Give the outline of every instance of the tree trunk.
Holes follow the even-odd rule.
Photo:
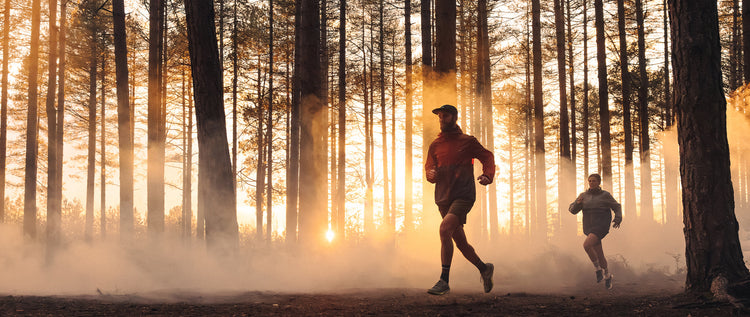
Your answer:
[[[373,228],[373,204],[372,167],[371,169],[372,161],[371,145],[372,140],[370,136],[371,124],[370,118],[371,114],[369,102],[373,99],[369,97],[371,88],[368,88],[367,54],[366,50],[365,33],[365,16],[363,15],[362,48],[363,46],[363,76],[362,80],[363,84],[364,113],[365,143],[365,181],[366,185],[364,213],[364,227],[363,232],[365,236],[372,234]],[[365,9],[363,5],[363,14]]]
[[[266,242],[270,243],[272,236],[272,223],[273,214],[272,210],[273,202],[272,204],[273,185],[272,181],[273,177],[273,155],[273,137],[272,133],[273,123],[272,117],[273,113],[273,102],[274,92],[273,88],[274,64],[274,32],[274,9],[273,0],[269,0],[269,67],[268,112],[266,138],[268,143],[267,154],[267,203],[266,201],[267,215]],[[236,11],[236,4],[235,6],[235,13]]]
[[[602,0],[595,0],[595,21],[597,37],[596,36],[597,48],[597,58],[599,85],[599,103],[600,127],[601,154],[602,162],[601,167],[602,187],[606,190],[612,191],[612,169],[611,148],[610,125],[610,117],[608,101],[608,90],[605,41],[604,27],[603,6]]]
[[[292,98],[290,114],[290,138],[289,163],[287,177],[287,199],[286,222],[286,241],[292,243],[296,243],[298,236],[298,201],[299,197],[300,141],[300,116],[301,108],[300,88],[302,72],[301,67],[301,52],[300,52],[302,36],[301,31],[301,10],[297,9],[295,12],[295,41]],[[295,8],[300,8],[303,0],[295,0]]]
[[[261,67],[257,67],[257,82],[258,84],[257,91],[258,96],[256,113],[257,112],[257,152],[256,183],[255,199],[256,207],[256,237],[257,241],[262,241],[263,237],[263,199],[265,183],[265,168],[264,164],[265,154],[265,138],[263,126],[265,117],[264,115],[263,98],[264,92],[262,82],[263,78],[262,77]],[[258,65],[261,64],[261,57],[259,53],[258,60]]]
[[[98,52],[96,40],[98,34],[95,32],[92,36],[90,45],[91,53],[89,64],[89,91],[88,114],[88,132],[87,175],[86,204],[85,229],[85,239],[91,242],[93,229],[94,213],[95,170],[96,140],[96,114],[97,60]]]
[[[588,49],[587,45],[588,41],[588,37],[587,32],[588,28],[587,5],[588,0],[583,0],[583,77],[583,89],[582,112],[583,116],[582,120],[583,152],[584,167],[583,171],[586,178],[588,175],[590,170],[589,167],[589,102],[588,63]]]
[[[732,8],[731,37],[729,47],[729,87],[730,91],[736,90],[739,86],[739,66],[738,68],[739,60],[739,28],[738,24],[739,6],[739,0],[732,0]]]
[[[631,113],[631,80],[629,70],[627,46],[626,33],[626,24],[627,18],[625,14],[624,0],[617,0],[618,16],[618,20],[620,60],[622,88],[622,101],[625,160],[624,185],[624,214],[636,218],[636,204],[633,159],[633,143]]]
[[[576,173],[577,167],[577,145],[576,104],[576,89],[574,77],[575,71],[574,72],[575,59],[573,52],[573,41],[572,22],[573,17],[571,14],[570,5],[570,0],[565,0],[567,13],[567,40],[569,68],[569,75],[570,81],[569,85],[570,89],[570,132],[571,138],[570,142],[571,156],[571,170],[568,175],[571,177],[570,182],[570,191],[571,195],[575,195],[577,186],[577,177]],[[571,221],[574,227],[574,234],[575,236],[577,222],[571,218]]]
[[[181,225],[180,231],[182,238],[188,242],[191,235],[191,216],[188,216],[188,212],[192,188],[188,186],[189,180],[192,176],[187,164],[188,159],[187,154],[187,110],[188,106],[186,100],[186,78],[185,69],[184,66],[181,70],[181,93],[182,117],[181,122],[182,156],[182,186]],[[182,62],[186,62],[183,55]]]
[[[641,181],[641,206],[640,211],[642,218],[649,222],[654,222],[651,167],[648,105],[648,83],[647,66],[645,54],[644,15],[642,1],[636,0],[636,17],[638,28],[638,47],[640,84],[638,93],[639,99],[640,139]]]
[[[185,4],[187,20],[189,47],[194,88],[196,92],[196,114],[198,130],[199,158],[199,174],[204,174],[198,180],[204,182],[203,190],[198,190],[205,208],[206,241],[209,248],[216,251],[238,248],[238,229],[233,177],[227,139],[226,124],[222,96],[221,66],[219,62],[218,50],[214,25],[214,14],[213,1],[202,1],[186,0]]]
[[[742,33],[743,37],[742,41],[743,45],[743,74],[745,84],[750,83],[750,2],[746,1],[742,1]]]
[[[114,43],[115,55],[116,81],[118,112],[118,134],[120,169],[120,234],[121,240],[128,240],[132,238],[134,222],[134,203],[133,199],[134,181],[134,156],[133,141],[130,134],[132,122],[130,111],[128,83],[127,44],[126,38],[124,0],[113,0],[113,7]]]
[[[164,6],[162,0],[150,0],[149,37],[148,97],[148,147],[147,188],[147,212],[148,232],[152,235],[158,235],[164,232],[164,145],[161,141],[160,131],[163,120],[161,107],[162,101],[161,85],[162,75],[162,66],[163,32],[162,28]]]
[[[65,98],[65,82],[66,52],[66,40],[67,0],[63,0],[60,4],[60,14],[61,18],[59,34],[58,51],[59,60],[58,73],[58,83],[56,118],[56,144],[56,148],[55,152],[56,156],[57,171],[56,175],[57,179],[55,182],[56,186],[51,190],[55,191],[54,195],[62,200],[63,149],[64,145],[63,141]],[[61,215],[61,205],[58,205],[60,212]]]
[[[106,98],[105,91],[105,79],[106,73],[104,70],[106,69],[105,58],[102,56],[101,67],[102,65],[101,80],[101,118],[100,122],[101,136],[100,142],[101,146],[100,159],[100,174],[101,178],[100,197],[100,230],[102,239],[106,238],[106,136],[105,123],[106,119],[105,112],[105,102]]]
[[[346,0],[340,0],[339,15],[339,61],[338,78],[339,82],[338,99],[338,156],[337,161],[338,165],[337,170],[338,174],[337,178],[338,182],[336,186],[337,191],[336,200],[337,212],[334,223],[334,231],[342,241],[345,237],[346,204],[346,115],[347,111],[346,106],[346,66]]]
[[[309,52],[300,56],[300,157],[300,183],[306,185],[299,188],[299,200],[300,206],[306,206],[299,214],[299,239],[304,243],[312,245],[320,245],[325,239],[327,216],[327,185],[323,184],[327,181],[325,149],[326,135],[326,127],[324,118],[326,113],[325,104],[321,97],[321,76],[320,43],[320,8],[317,0],[302,0],[301,5],[297,7],[300,15],[300,26],[298,30],[300,37],[299,48],[301,52]]]
[[[5,191],[7,148],[7,119],[8,97],[8,66],[10,57],[9,50],[10,8],[10,0],[6,0],[4,6],[3,40],[2,79],[2,89],[0,116],[0,223],[4,223],[5,219]]]
[[[422,74],[422,121],[423,125],[422,144],[422,162],[421,166],[424,166],[424,158],[426,157],[429,145],[439,132],[439,127],[434,121],[427,119],[434,116],[431,112],[437,105],[438,100],[435,99],[433,95],[438,91],[434,84],[435,82],[433,66],[432,16],[432,4],[434,0],[421,0],[420,20],[421,28]],[[437,223],[436,218],[432,217],[437,208],[434,205],[434,185],[422,177],[422,202],[423,208],[422,212],[423,228],[434,228]]]
[[[26,149],[24,185],[24,235],[32,239],[36,239],[36,225],[37,209],[36,202],[37,180],[37,173],[38,165],[37,161],[38,151],[38,125],[37,82],[39,51],[40,15],[41,7],[40,0],[32,0],[32,26],[29,59],[30,63],[28,97],[28,111],[26,131]]]
[[[535,240],[539,242],[546,242],[547,238],[546,190],[546,174],[545,161],[543,109],[542,65],[541,44],[540,0],[532,0],[532,33],[533,41],[532,45],[533,63],[533,94],[534,110],[535,150],[534,154],[535,158],[536,208],[535,217],[536,221],[535,228],[532,232]]]
[[[57,10],[57,0],[49,0],[49,43],[48,66],[48,79],[46,99],[46,110],[48,122],[48,155],[47,208],[47,238],[48,250],[55,249],[60,239],[61,223],[61,199],[56,188],[61,185],[57,184],[59,170],[57,162],[58,157],[57,152],[57,115],[55,106],[57,64],[57,57],[58,43],[56,20]]]
[[[412,231],[413,219],[413,141],[412,137],[413,131],[413,103],[412,70],[412,56],[411,33],[411,0],[406,0],[404,9],[405,29],[405,92],[405,134],[404,138],[405,146],[405,170],[404,207],[404,231]]]
[[[238,144],[238,114],[237,110],[238,76],[238,49],[237,18],[237,1],[234,1],[233,14],[232,45],[232,132],[232,174],[234,178],[235,195],[236,197],[237,185],[237,174],[238,164],[237,160]],[[223,70],[223,34],[222,36],[220,50],[220,62]],[[220,25],[223,25],[223,18],[221,18]],[[220,7],[223,8],[223,0]],[[219,13],[222,15],[223,10]],[[223,30],[222,26],[219,30]]]
[[[735,282],[748,276],[738,236],[738,224],[735,217],[726,126],[726,102],[722,87],[721,58],[716,1],[670,0],[669,4],[674,62],[675,105],[680,153],[680,170],[683,189],[683,194],[687,273],[686,288],[688,292],[707,292],[723,281],[725,291],[727,282]],[[722,288],[713,294],[720,295]]]
[[[558,78],[560,101],[559,105],[560,117],[559,122],[560,135],[558,177],[558,217],[560,228],[560,236],[570,238],[574,237],[577,231],[575,218],[568,216],[567,212],[568,202],[575,194],[570,183],[574,183],[575,175],[573,171],[574,168],[571,160],[569,120],[566,80],[565,37],[565,18],[563,0],[554,0],[555,22],[558,71]]]
[[[388,156],[386,115],[385,82],[385,62],[384,39],[384,0],[380,0],[378,9],[379,15],[379,19],[378,23],[379,29],[379,39],[378,43],[379,61],[379,78],[380,100],[381,131],[382,149],[382,162],[383,184],[383,216],[384,222],[389,227],[393,226],[390,222],[390,200]]]

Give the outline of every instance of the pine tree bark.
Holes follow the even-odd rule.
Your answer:
[[[379,78],[380,100],[381,131],[382,149],[382,162],[383,184],[383,218],[389,228],[394,226],[390,221],[390,215],[391,211],[390,207],[389,172],[388,161],[387,128],[385,88],[385,61],[384,38],[384,0],[380,0],[378,10],[379,18],[378,22],[379,30],[378,53],[379,51]]]
[[[325,103],[321,95],[321,85],[320,34],[320,8],[317,0],[303,0],[298,8],[300,15],[300,26],[298,30],[300,37],[299,50],[310,53],[299,55],[301,68],[300,78],[300,183],[306,186],[299,186],[299,204],[306,207],[299,214],[299,240],[303,243],[313,245],[319,245],[323,243],[327,229],[327,185],[323,183],[327,181],[327,161],[325,156],[326,140],[326,126],[325,122],[326,110]]]
[[[542,65],[541,44],[540,0],[532,0],[532,29],[533,79],[534,125],[535,138],[534,136],[535,149],[534,153],[535,161],[535,182],[536,208],[534,217],[536,221],[534,230],[532,230],[532,236],[535,241],[543,242],[547,240],[546,185],[546,174],[545,161],[543,109]]]
[[[422,118],[427,120],[422,120],[423,124],[422,145],[422,164],[419,166],[424,166],[424,158],[426,157],[429,145],[439,132],[439,126],[432,120],[427,119],[435,115],[430,112],[438,105],[434,95],[438,90],[435,86],[435,79],[433,55],[433,37],[432,4],[434,0],[421,0],[420,17],[421,30],[422,72]],[[422,176],[422,202],[423,206],[422,215],[422,219],[425,219],[423,228],[435,228],[438,222],[436,218],[432,217],[437,210],[434,204],[434,185],[428,182]]]
[[[55,249],[60,239],[61,221],[61,197],[57,195],[58,179],[57,173],[59,173],[57,161],[58,157],[57,152],[57,115],[55,105],[56,88],[58,39],[56,22],[57,14],[57,0],[49,0],[49,31],[48,78],[46,98],[46,111],[48,123],[48,151],[47,210],[47,242],[49,249]]]
[[[624,183],[624,205],[623,210],[625,215],[636,217],[636,208],[633,157],[633,143],[631,113],[631,79],[629,69],[626,34],[626,24],[627,18],[625,15],[624,0],[617,0],[618,19],[620,63],[622,87],[622,101],[625,160]]]
[[[10,19],[11,12],[10,9],[10,0],[6,0],[4,4],[3,42],[2,45],[3,52],[2,67],[2,84],[0,116],[0,223],[5,223],[5,188],[6,172],[7,150],[7,119],[8,97],[8,66],[10,57],[9,50],[9,41]]]
[[[238,243],[238,229],[234,188],[222,95],[221,67],[219,60],[214,21],[214,12],[213,1],[186,0],[185,5],[187,21],[189,48],[195,95],[195,104],[198,132],[199,158],[199,174],[203,175],[198,182],[204,182],[199,190],[199,199],[205,207],[205,234],[207,246],[214,251],[236,250]]]
[[[100,83],[101,81],[101,95],[100,99],[101,111],[100,129],[101,129],[100,143],[101,147],[100,154],[100,227],[101,238],[104,239],[106,236],[106,132],[105,128],[106,118],[105,104],[106,98],[105,92],[106,74],[105,70],[106,68],[106,61],[104,56],[101,61],[101,70],[102,68]]]
[[[583,152],[584,167],[583,170],[585,177],[588,177],[590,169],[589,168],[589,94],[588,71],[589,73],[588,64],[588,27],[587,4],[588,0],[583,0],[583,78],[583,89],[582,112],[583,116],[582,120]]]
[[[743,75],[745,84],[750,83],[750,2],[746,1],[742,1],[742,33],[743,37],[742,41],[743,45]]]
[[[128,240],[132,238],[134,222],[134,203],[133,199],[134,183],[134,154],[133,141],[130,134],[132,123],[132,119],[130,115],[131,109],[129,102],[128,70],[127,57],[127,43],[125,23],[124,0],[113,0],[113,14],[116,88],[117,92],[119,160],[120,182],[120,234],[121,240]]]
[[[688,292],[707,292],[715,285],[730,283],[745,278],[749,275],[744,263],[738,235],[739,226],[735,216],[726,126],[726,102],[722,87],[721,52],[719,37],[717,3],[709,0],[669,0],[673,54],[675,98],[674,102],[680,150],[680,169],[683,194],[687,274],[686,287]]]
[[[404,231],[412,231],[413,217],[413,140],[412,136],[413,132],[413,111],[412,62],[411,25],[411,0],[406,0],[404,5],[405,37],[405,99],[405,134],[404,138],[405,146],[405,170],[404,207]]]
[[[147,214],[148,232],[153,235],[160,235],[164,230],[164,146],[161,135],[161,127],[164,121],[162,106],[162,89],[161,85],[162,75],[162,53],[164,40],[162,26],[163,28],[164,5],[163,0],[150,0],[149,23],[148,92],[148,131],[147,204]]]
[[[37,78],[38,70],[40,28],[41,20],[40,15],[41,7],[40,0],[32,0],[32,23],[29,60],[30,62],[28,94],[28,111],[26,131],[26,150],[25,165],[24,188],[24,235],[32,239],[36,239],[37,231],[36,225],[37,209],[36,200],[38,163],[37,165],[38,147],[38,100],[37,96],[38,86],[38,82]]]
[[[96,157],[96,110],[97,106],[96,102],[97,86],[97,63],[98,49],[97,42],[98,32],[94,32],[91,36],[90,43],[91,56],[89,58],[89,89],[88,112],[88,131],[87,160],[87,177],[86,200],[85,231],[85,240],[91,241],[93,232],[94,210],[95,179]]]
[[[340,0],[339,15],[339,42],[338,97],[338,137],[337,180],[338,182],[336,186],[337,191],[336,200],[337,212],[334,224],[334,231],[343,242],[345,238],[346,200],[346,117],[347,113],[346,104],[346,92],[347,87],[346,82],[347,73],[346,54],[346,41],[347,37],[346,26],[346,0]]]
[[[300,121],[301,103],[300,99],[301,58],[301,10],[297,9],[295,12],[294,35],[295,34],[294,66],[292,84],[292,88],[291,107],[289,117],[289,132],[290,136],[289,145],[289,158],[287,178],[287,199],[286,222],[286,242],[295,244],[298,240],[298,213],[299,191],[300,147]],[[301,0],[295,0],[295,8],[301,8]]]
[[[256,110],[257,130],[256,128],[257,142],[257,149],[256,186],[255,190],[256,222],[256,240],[261,242],[264,236],[263,231],[263,208],[265,180],[265,144],[266,140],[263,127],[265,118],[264,113],[263,99],[264,91],[262,82],[263,82],[261,67],[257,67],[257,80],[258,85],[257,90],[257,94],[258,98],[256,102],[257,105]],[[258,65],[261,61],[261,57],[259,52],[258,57]]]
[[[61,19],[59,32],[58,53],[59,62],[58,71],[58,83],[56,121],[56,138],[55,142],[57,143],[56,150],[57,175],[56,186],[53,190],[56,191],[55,195],[62,198],[63,170],[63,154],[64,144],[63,140],[64,132],[65,94],[65,79],[66,57],[66,32],[67,10],[67,4],[68,0],[63,0],[60,4],[60,13]]]
[[[570,198],[576,194],[572,190],[575,177],[571,156],[570,132],[569,125],[568,100],[566,82],[567,77],[566,73],[565,38],[565,17],[563,0],[553,0],[554,4],[556,39],[558,70],[558,83],[560,100],[559,107],[560,119],[559,128],[560,138],[559,149],[558,182],[558,217],[560,233],[562,237],[570,238],[574,237],[577,231],[575,218],[571,217],[566,213]]]
[[[654,222],[654,216],[653,203],[650,146],[648,104],[648,92],[649,86],[647,70],[647,63],[645,53],[646,47],[645,43],[644,18],[644,12],[642,0],[635,0],[636,10],[636,17],[638,28],[638,48],[639,64],[640,84],[638,92],[639,104],[640,134],[640,143],[641,188],[640,192],[641,198],[641,205],[640,212],[643,219],[648,222]]]
[[[267,211],[266,234],[266,241],[270,244],[272,236],[272,224],[273,212],[272,207],[273,181],[273,137],[272,133],[273,129],[273,124],[274,76],[274,5],[273,0],[269,0],[269,74],[268,105],[267,128],[266,132],[267,146],[267,165],[266,200]],[[236,4],[235,6],[235,15],[236,13]]]
[[[577,167],[577,124],[576,120],[577,116],[576,95],[576,89],[574,77],[575,73],[575,58],[573,54],[573,39],[572,22],[573,16],[571,15],[570,0],[565,0],[567,17],[567,36],[568,58],[569,65],[570,111],[570,132],[571,166],[571,170],[569,174],[572,179],[570,180],[571,184],[572,193],[574,196],[577,182],[577,177],[576,173]],[[576,224],[574,223],[574,229]]]
[[[598,92],[599,96],[600,134],[601,158],[601,173],[603,188],[611,191],[612,187],[612,165],[611,152],[610,119],[608,100],[608,90],[605,41],[604,26],[604,13],[602,0],[595,0],[595,19],[597,52],[597,60],[599,84]]]

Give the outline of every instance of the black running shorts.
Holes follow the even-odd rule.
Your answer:
[[[456,215],[459,219],[461,224],[466,224],[467,215],[473,206],[474,201],[464,200],[458,199],[447,205],[438,205],[439,210],[443,218],[449,213]]]

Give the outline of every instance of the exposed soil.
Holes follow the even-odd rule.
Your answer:
[[[664,293],[657,290],[644,290],[635,285],[625,285],[610,291],[601,288],[575,291],[570,294],[492,293],[486,294],[461,290],[442,296],[430,296],[422,289],[365,289],[318,293],[290,293],[256,292],[216,294],[205,294],[177,291],[169,291],[146,294],[118,295],[54,296],[0,296],[0,316],[58,316],[137,316],[141,315],[196,316],[254,316],[263,315],[296,316],[360,316],[364,315],[391,316],[566,316],[728,316],[744,314],[729,304],[723,303],[702,302],[681,293]]]

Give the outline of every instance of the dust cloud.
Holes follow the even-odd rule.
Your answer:
[[[65,242],[52,260],[46,261],[44,244],[24,241],[20,230],[4,224],[0,233],[0,294],[17,295],[135,295],[164,299],[164,294],[195,293],[207,296],[232,292],[260,291],[305,293],[310,292],[345,292],[388,288],[427,289],[437,280],[440,272],[438,232],[413,233],[394,244],[394,240],[361,242],[357,244],[321,246],[314,251],[290,248],[280,243],[270,246],[244,246],[233,256],[217,256],[206,250],[203,243],[194,241],[190,244],[166,237],[159,242],[137,241],[124,246],[119,241]],[[542,293],[574,293],[582,289],[603,288],[594,281],[594,271],[582,248],[582,237],[564,244],[549,243],[538,246],[508,238],[493,243],[476,241],[468,236],[483,261],[495,263],[495,293],[537,292]],[[680,290],[685,275],[679,271],[685,262],[674,254],[682,254],[679,231],[672,235],[674,241],[666,241],[663,229],[646,232],[627,229],[628,222],[623,222],[623,229],[612,231],[604,241],[604,249],[617,283],[659,283],[659,289]],[[454,291],[482,293],[478,271],[455,249],[451,274],[451,286]]]

